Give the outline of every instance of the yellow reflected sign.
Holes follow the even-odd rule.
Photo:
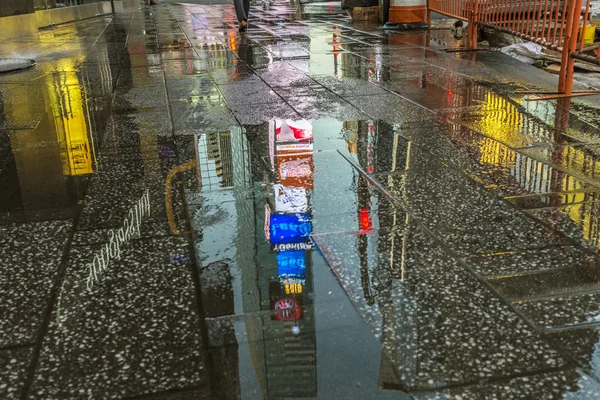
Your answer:
[[[88,132],[87,114],[81,87],[76,73],[69,71],[54,75],[49,83],[51,85],[50,98],[61,154],[63,174],[73,176],[93,173],[93,150],[90,144]]]
[[[284,286],[286,294],[301,294],[303,291],[303,287],[302,283],[298,283],[295,281],[288,279],[287,278],[284,282]]]

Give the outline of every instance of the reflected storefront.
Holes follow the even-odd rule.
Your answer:
[[[33,219],[40,220],[71,217],[76,205],[82,201],[89,178],[97,169],[97,145],[106,124],[106,114],[112,88],[111,70],[99,64],[82,64],[82,58],[77,56],[61,58],[56,66],[33,85],[21,84],[7,86],[0,96],[0,109],[2,113],[2,124],[8,134],[1,135],[3,143],[0,147],[3,166],[0,170],[0,180],[8,190],[0,191],[2,218],[17,221]],[[104,51],[108,54],[107,45],[98,45],[97,49],[99,54]],[[94,80],[93,87],[90,78],[100,76],[100,80]]]
[[[72,6],[88,4],[95,3],[99,3],[107,0],[34,0],[34,4],[35,10],[44,10],[56,8],[60,8]]]
[[[247,362],[238,354],[247,341],[255,381],[262,392],[261,398],[298,397],[316,397],[316,346],[312,289],[311,242],[309,238],[311,223],[310,191],[312,187],[312,168],[310,158],[306,158],[311,152],[312,132],[309,125],[302,128],[304,136],[299,140],[279,140],[275,127],[283,122],[287,130],[294,121],[273,121],[251,129],[271,138],[263,142],[264,146],[273,145],[271,155],[265,147],[256,154],[256,143],[248,141],[246,133],[237,127],[225,132],[196,138],[198,159],[202,185],[203,201],[197,212],[198,218],[206,222],[197,226],[201,231],[197,246],[201,263],[207,267],[200,268],[205,306],[214,320],[207,321],[211,338],[224,337],[238,350],[227,355],[218,350],[220,342],[209,342],[209,348],[214,350],[214,364],[231,365]],[[249,390],[242,377],[235,368],[219,378],[239,387],[237,394]],[[266,188],[256,177],[265,175],[285,177]],[[218,266],[230,278],[226,287],[211,271]],[[243,324],[235,323],[231,316],[242,312],[247,315]],[[230,306],[224,308],[221,294],[224,290],[231,298]],[[262,157],[273,162],[271,171],[261,162]],[[215,223],[208,222],[215,211],[221,216]],[[284,154],[280,163],[277,145]],[[302,166],[289,167],[289,161]],[[231,396],[231,387],[227,387],[227,396]],[[287,166],[287,172],[276,171]]]

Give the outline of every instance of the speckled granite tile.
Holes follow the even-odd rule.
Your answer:
[[[231,126],[238,126],[236,120],[230,110],[223,101],[215,101],[212,99],[193,99],[183,102],[173,102],[171,106],[174,124],[174,131],[175,135],[194,135],[206,133],[227,131]]]
[[[242,105],[279,102],[284,102],[266,83],[260,81],[249,84],[231,84],[219,85],[219,89],[222,93],[228,104],[233,105]]]
[[[31,363],[31,358],[33,354],[33,347],[24,347],[22,348],[8,349],[0,350],[0,379],[0,397],[7,400],[19,399],[22,398],[22,392],[25,382],[27,371]]]
[[[550,270],[567,267],[585,260],[585,255],[575,246],[566,246],[564,247],[553,247],[541,249],[536,249],[494,254],[469,259],[469,264],[479,276],[488,277],[501,276],[521,274],[538,271]]]
[[[558,239],[547,229],[514,209],[502,199],[488,192],[474,181],[457,173],[432,159],[428,153],[414,146],[411,151],[408,169],[404,177],[404,188],[396,197],[407,209],[411,214],[439,236],[445,243],[461,256],[480,255],[506,251],[511,251],[545,247],[560,244]]]
[[[160,158],[155,148],[154,151],[141,155],[132,151],[130,153],[102,155],[98,157],[98,170],[91,182],[84,202],[77,230],[87,230],[100,229],[120,226],[132,207],[143,195],[148,189],[150,200],[150,215],[146,216],[143,222],[153,222],[166,220],[165,191],[165,183],[168,172],[175,164],[175,160],[171,158]],[[176,208],[181,204],[178,192],[173,188],[173,203]],[[176,211],[175,215],[179,215]]]
[[[170,115],[167,110],[151,109],[147,110],[114,114],[110,116],[102,143],[101,150],[114,148],[136,146],[140,145],[140,137],[148,136],[153,137],[168,137],[172,135],[172,127]]]
[[[394,94],[384,94],[382,95],[364,96],[346,97],[345,99],[373,119],[384,121],[391,124],[410,121],[413,122],[428,121],[434,114],[416,105],[401,97]]]
[[[164,85],[164,74],[160,66],[145,66],[147,67],[124,68],[119,76],[117,83],[117,88],[122,90],[126,88],[135,88],[149,86],[159,86]]]
[[[542,328],[554,328],[566,326],[572,326],[589,323],[596,323],[600,322],[600,293],[587,293],[589,294],[569,295],[558,295],[554,298],[544,300],[528,301],[515,303],[515,305],[525,313],[538,325]]]
[[[565,367],[568,363],[513,311],[487,288],[469,274],[450,256],[430,239],[417,226],[401,226],[396,241],[364,238],[376,241],[371,245],[360,245],[360,235],[320,235],[313,238],[335,274],[363,318],[372,325],[377,336],[381,335],[384,344],[383,352],[399,360],[396,373],[404,390],[440,389],[449,385],[458,385],[480,380],[508,378],[515,375],[542,373],[548,369]],[[390,264],[389,254],[381,257],[377,255],[390,246],[396,263]],[[396,316],[393,323],[387,316],[391,313]],[[403,280],[392,280],[396,272]],[[397,271],[390,266],[399,264]],[[365,288],[365,282],[369,282],[369,288]]]
[[[542,223],[546,224],[552,229],[557,231],[589,249],[594,251],[599,247],[598,239],[585,227],[595,226],[598,222],[598,218],[600,210],[600,203],[596,202],[586,202],[588,203],[575,204],[557,208],[546,208],[526,211]],[[585,198],[585,194],[580,194],[580,198]]]
[[[535,210],[549,207],[558,208],[578,204],[584,202],[597,202],[600,197],[597,190],[591,187],[587,189],[585,188],[577,189],[576,191],[548,193],[532,195],[514,196],[509,196],[505,197],[506,200],[513,204],[518,208],[526,211],[529,210]]]
[[[49,398],[94,397],[117,398],[189,387],[206,383],[208,376],[202,352],[201,332],[190,265],[171,263],[171,256],[189,257],[189,247],[186,238],[137,239],[121,245],[121,260],[113,259],[90,290],[86,289],[87,266],[101,245],[74,247],[70,253],[69,264],[59,303],[54,305],[54,316],[60,309],[60,316],[51,320],[48,334],[44,339],[31,393],[32,398],[45,399]]]
[[[197,97],[216,96],[220,95],[219,89],[217,85],[208,74],[198,74],[193,76],[176,79],[167,79],[167,90],[170,100],[181,99],[185,99]]]
[[[472,177],[485,187],[505,196],[514,196],[554,192],[559,194],[565,192],[581,191],[589,186],[582,181],[565,173],[543,164],[528,156],[511,149],[497,140],[482,135],[465,127],[431,117],[432,119],[416,123],[412,122],[405,122],[395,125],[396,133],[425,149],[436,158]],[[551,199],[547,199],[546,206],[560,204],[556,195]],[[565,194],[564,202],[568,202],[569,197],[578,197]]]
[[[323,93],[316,96],[310,96],[298,97],[289,101],[291,106],[305,119],[336,118],[334,119],[351,121],[360,120],[368,120],[369,116],[362,112],[356,107],[334,94]]]
[[[549,332],[544,335],[548,340],[567,351],[573,357],[591,374],[597,378],[595,379],[600,379],[599,361],[597,356],[598,348],[598,344],[600,341],[600,328],[596,326],[584,328],[563,330],[553,332]]]
[[[122,86],[117,89],[113,102],[112,107],[115,110],[133,110],[141,108],[152,108],[167,109],[167,95],[165,85],[157,85],[155,86],[144,86],[128,88]]]
[[[595,382],[588,376],[573,369],[566,369],[562,371],[542,373],[531,376],[516,377],[505,381],[490,383],[483,383],[465,387],[445,390],[433,393],[421,394],[414,394],[413,399],[418,400],[473,400],[477,399],[496,400],[516,400],[533,399],[556,400],[572,399],[583,400],[593,400],[599,397],[600,393]]]
[[[339,77],[323,76],[317,76],[313,75],[312,78],[320,84],[329,89],[336,94],[343,97],[361,96],[370,95],[385,95],[390,93],[385,90],[363,79]]]
[[[523,275],[508,276],[488,281],[505,297],[512,300],[524,300],[541,296],[551,296],[562,295],[572,292],[600,290],[600,282],[596,275],[597,265],[593,262],[587,263],[583,259],[581,262],[577,262],[559,269]]]
[[[213,394],[211,392],[210,386],[206,385],[205,387],[197,388],[196,387],[187,389],[186,388],[173,391],[165,392],[161,392],[144,396],[144,400],[214,400]]]
[[[253,102],[233,104],[230,107],[233,114],[239,123],[245,125],[258,125],[269,121],[275,118],[297,120],[301,119],[301,116],[289,105],[280,98],[278,102],[262,103]]]
[[[0,332],[0,346],[8,346],[35,342],[42,319],[43,313],[47,306],[51,289],[58,275],[61,261],[72,229],[72,221],[49,221],[18,224],[0,225],[0,264],[4,266],[0,273],[0,290],[2,300],[0,304]]]
[[[257,72],[263,80],[272,87],[295,87],[308,85],[316,83],[312,79],[307,76],[287,62],[280,61],[276,61],[263,68],[259,69]]]
[[[81,246],[105,243],[108,239],[110,230],[114,230],[115,226],[114,227],[108,228],[89,230],[77,230],[74,234],[72,242],[72,246]],[[159,221],[144,223],[140,226],[140,238],[152,238],[173,236],[171,232],[167,221]]]

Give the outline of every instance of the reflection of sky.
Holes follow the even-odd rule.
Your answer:
[[[313,265],[316,327],[317,333],[317,375],[318,399],[386,399],[405,400],[409,398],[398,392],[383,392],[378,390],[381,356],[381,345],[361,318],[320,255],[314,251],[312,255]]]

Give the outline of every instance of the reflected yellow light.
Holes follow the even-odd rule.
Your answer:
[[[482,102],[480,110],[481,116],[478,120],[474,122],[473,127],[486,135],[512,147],[522,147],[525,142],[525,138],[522,134],[521,129],[527,129],[528,121],[523,118],[522,113],[518,110],[514,104],[501,97],[488,92]]]
[[[47,81],[50,95],[50,104],[55,122],[56,132],[61,154],[63,174],[73,176],[93,173],[94,156],[88,133],[88,118],[81,86],[76,73],[63,67],[65,72],[51,75]]]

